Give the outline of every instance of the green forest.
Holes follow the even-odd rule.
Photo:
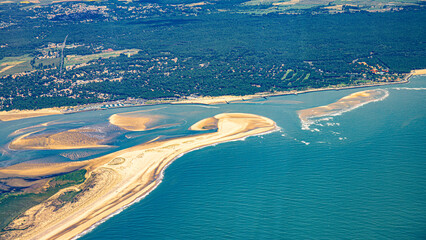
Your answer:
[[[159,2],[152,3],[138,2],[101,1],[88,3],[71,2],[31,8],[15,4],[0,4],[0,19],[5,23],[14,24],[0,29],[0,58],[26,56],[34,58],[29,67],[31,71],[0,76],[0,110],[21,109],[32,109],[57,106],[69,106],[88,103],[134,98],[152,99],[188,96],[192,94],[207,96],[236,95],[315,88],[339,85],[358,85],[363,83],[396,81],[413,69],[426,68],[426,30],[422,23],[426,22],[426,10],[422,7],[414,7],[401,10],[375,13],[364,11],[329,14],[316,14],[318,9],[311,9],[295,15],[274,13],[259,15],[237,13],[236,3],[225,1],[196,7]],[[92,54],[107,50],[139,49],[139,53],[131,56],[121,55],[117,57],[95,59],[81,65],[59,70],[59,59],[42,64],[40,53],[52,43],[61,44],[67,35],[67,43],[78,47],[64,48],[64,56]],[[80,12],[68,13],[77,6]]]

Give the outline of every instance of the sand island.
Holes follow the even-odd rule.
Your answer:
[[[78,129],[73,129],[66,131],[50,134],[36,134],[38,131],[31,132],[23,135],[15,139],[9,144],[9,148],[13,150],[23,150],[36,149],[40,150],[45,149],[68,149],[91,148],[107,147],[109,146],[100,144],[105,140],[96,129],[84,128],[80,128]]]
[[[381,89],[376,89],[374,90],[367,90],[354,93],[344,97],[333,103],[323,106],[306,109],[300,110],[298,112],[299,117],[301,121],[303,129],[307,130],[312,123],[311,119],[312,120],[318,118],[329,116],[336,116],[341,114],[352,110],[368,103],[382,100],[388,96],[388,91]]]
[[[47,177],[62,171],[66,172],[71,169],[79,171],[83,171],[85,179],[83,183],[64,188],[41,203],[29,209],[11,222],[0,235],[1,239],[70,239],[86,231],[100,221],[107,218],[116,212],[143,197],[155,188],[162,181],[164,169],[177,158],[189,151],[214,144],[240,139],[250,136],[267,133],[277,129],[275,122],[268,118],[252,114],[236,113],[217,114],[213,119],[198,122],[196,128],[204,129],[209,128],[214,124],[218,131],[155,142],[146,143],[90,160],[70,163],[59,163],[45,166],[26,164],[0,169],[0,178],[12,178],[18,176],[23,178],[37,175]],[[75,197],[71,201],[63,202],[59,201],[70,194]],[[61,179],[55,181],[61,183]]]

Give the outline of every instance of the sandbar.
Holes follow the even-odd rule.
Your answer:
[[[352,110],[368,103],[382,100],[388,96],[388,91],[381,89],[376,89],[374,90],[369,90],[357,92],[344,97],[333,103],[323,106],[300,110],[298,111],[298,115],[301,121],[303,129],[308,129],[312,119],[328,116],[335,116]]]
[[[39,131],[31,132],[23,135],[13,140],[9,145],[9,149],[16,150],[25,150],[36,149],[40,150],[45,149],[69,149],[92,148],[109,147],[109,146],[100,144],[105,140],[98,136],[96,130],[92,129],[86,129],[80,128],[56,133],[52,134],[43,134],[33,135]]]
[[[208,118],[201,120],[198,122],[192,125],[189,129],[189,130],[198,131],[203,131],[208,130],[217,129],[218,119],[215,118],[215,117],[212,117]]]
[[[110,116],[109,121],[112,124],[126,130],[131,131],[143,131],[150,130],[156,128],[154,125],[159,121],[157,120],[163,119],[166,117],[162,115],[148,115],[142,116],[137,114],[137,112],[130,112],[128,113],[121,113]]]
[[[4,232],[0,236],[6,239],[71,239],[89,229],[97,223],[145,196],[155,188],[162,181],[164,169],[177,158],[190,151],[211,145],[240,139],[250,136],[269,133],[277,129],[275,122],[268,118],[252,114],[236,113],[227,113],[214,116],[217,121],[217,131],[184,137],[142,144],[97,158],[81,162],[85,166],[71,166],[75,167],[84,167],[87,171],[86,175],[87,179],[83,184],[72,188],[82,190],[73,201],[69,202],[59,209],[55,209],[52,205],[55,199],[59,197],[66,189],[53,196],[41,204],[33,207],[12,222],[8,227],[9,231]],[[5,169],[0,169],[0,173],[5,173]],[[15,174],[22,175],[18,170]]]

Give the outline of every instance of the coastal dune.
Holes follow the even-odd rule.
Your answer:
[[[241,139],[250,136],[267,133],[277,129],[275,122],[268,118],[252,114],[234,113],[218,114],[212,119],[205,120],[197,123],[193,129],[208,129],[215,127],[218,131],[196,135],[143,144],[90,160],[84,162],[82,167],[87,170],[85,183],[71,188],[70,191],[80,190],[74,199],[58,209],[54,207],[55,201],[66,189],[53,196],[46,201],[28,210],[8,226],[9,231],[5,232],[1,237],[8,239],[70,239],[88,230],[97,223],[145,196],[155,188],[162,180],[164,169],[177,158],[190,151],[203,147],[224,142]],[[15,175],[20,173],[16,170]]]

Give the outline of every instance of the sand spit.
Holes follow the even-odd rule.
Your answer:
[[[42,116],[53,115],[62,114],[62,113],[59,108],[46,108],[48,109],[32,110],[22,110],[2,111],[0,113],[0,121],[9,121],[22,119],[36,117]]]
[[[382,100],[388,96],[388,91],[381,89],[374,90],[369,90],[357,92],[344,97],[335,102],[328,105],[301,110],[297,111],[302,124],[302,129],[309,130],[309,127],[312,123],[311,119],[319,118],[327,116],[334,116],[339,115],[345,112],[350,111],[368,103]]]
[[[9,144],[9,148],[13,150],[25,150],[36,149],[40,150],[47,149],[70,149],[91,148],[110,147],[106,145],[99,144],[105,140],[100,136],[98,131],[94,129],[81,128],[79,129],[74,129],[57,133],[51,134],[39,134],[35,135],[38,131],[28,133],[21,136],[15,139]]]
[[[250,136],[268,133],[277,129],[275,122],[270,119],[257,115],[237,113],[218,114],[214,117],[217,121],[218,132],[207,133],[191,136],[143,144],[80,163],[84,165],[88,171],[86,175],[87,181],[78,187],[81,191],[74,200],[57,209],[54,206],[55,199],[59,197],[61,193],[56,194],[42,204],[32,207],[8,226],[9,231],[2,233],[2,239],[70,239],[89,229],[97,223],[126,207],[144,196],[154,189],[162,180],[164,169],[177,158],[190,151],[211,145],[240,139]],[[16,167],[14,174],[23,175]],[[4,168],[0,172],[7,172]],[[39,172],[38,168],[32,171]],[[12,167],[9,167],[9,175]]]

